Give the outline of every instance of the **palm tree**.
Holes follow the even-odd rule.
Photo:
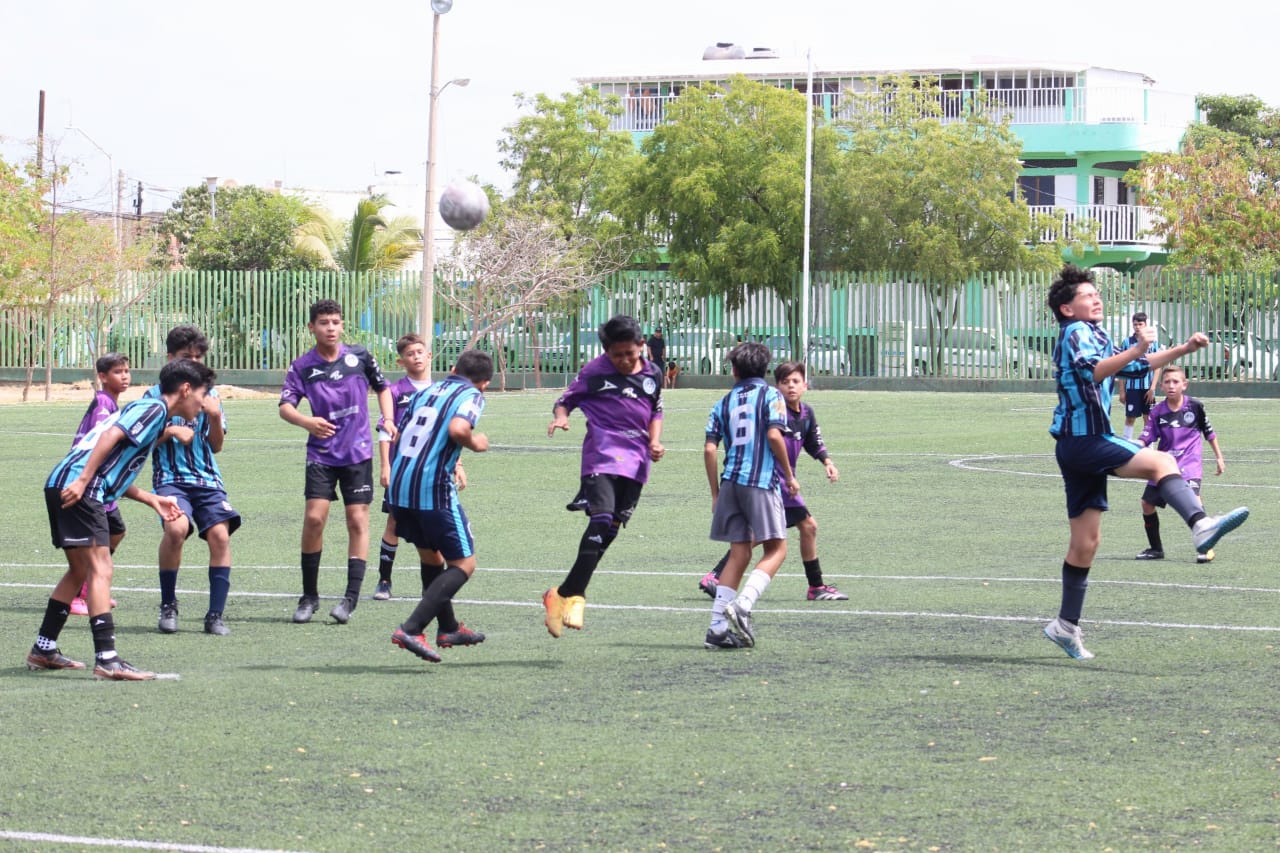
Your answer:
[[[381,213],[390,203],[386,196],[378,194],[359,201],[348,228],[344,229],[336,219],[324,211],[313,208],[313,218],[299,228],[295,236],[295,243],[299,249],[319,256],[327,268],[350,272],[386,272],[399,270],[413,257],[423,250],[423,233],[411,216],[405,216],[387,219]]]

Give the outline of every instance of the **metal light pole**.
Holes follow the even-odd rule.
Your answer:
[[[429,103],[428,148],[427,158],[423,238],[423,266],[420,291],[420,333],[430,349],[434,349],[434,278],[435,256],[434,236],[435,226],[435,173],[438,100],[442,87],[438,87],[439,57],[438,45],[441,16],[452,9],[453,0],[430,0],[433,17]]]
[[[211,212],[211,220],[216,222],[216,194],[218,177],[214,176],[210,176],[205,178],[208,191],[210,196]]]

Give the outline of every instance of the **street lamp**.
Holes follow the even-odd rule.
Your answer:
[[[205,178],[207,188],[210,196],[211,212],[211,221],[216,221],[216,194],[218,177],[214,176],[210,176]]]
[[[453,0],[430,0],[433,17],[429,103],[428,149],[427,157],[423,241],[423,266],[421,283],[420,320],[421,334],[432,349],[434,338],[434,283],[435,251],[434,241],[435,221],[434,200],[435,188],[436,140],[438,101],[441,92],[449,85],[454,83],[465,87],[470,81],[465,78],[450,80],[442,86],[438,85],[440,17],[452,8]]]

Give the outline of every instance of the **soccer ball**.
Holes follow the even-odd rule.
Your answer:
[[[482,222],[489,212],[490,208],[489,200],[483,189],[476,184],[468,181],[460,181],[451,184],[443,191],[439,203],[439,211],[445,222],[455,230],[464,231],[472,229]]]

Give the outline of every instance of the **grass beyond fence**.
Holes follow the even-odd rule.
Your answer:
[[[204,542],[191,538],[179,579],[180,633],[156,632],[158,522],[142,505],[124,502],[129,532],[116,557],[117,637],[125,659],[181,678],[140,684],[99,683],[83,672],[29,673],[22,664],[64,559],[50,545],[40,486],[68,445],[83,403],[0,406],[0,492],[6,507],[0,555],[4,797],[0,810],[0,849],[43,851],[149,846],[166,849],[407,850],[863,850],[867,851],[1273,849],[1280,843],[1277,656],[1276,511],[1280,480],[1273,400],[1212,399],[1207,405],[1227,458],[1227,474],[1206,480],[1203,497],[1212,512],[1247,503],[1255,515],[1220,546],[1214,564],[1195,565],[1188,535],[1170,512],[1162,512],[1167,560],[1141,563],[1140,483],[1114,482],[1083,624],[1095,661],[1073,662],[1039,633],[1056,609],[1067,530],[1061,484],[1050,451],[1050,395],[811,392],[842,479],[828,485],[817,463],[802,459],[798,475],[819,523],[822,569],[850,601],[808,603],[796,542],[757,610],[755,650],[710,653],[700,646],[711,605],[696,583],[723,550],[707,539],[710,505],[702,464],[702,429],[717,392],[681,389],[665,395],[667,458],[656,466],[635,517],[605,557],[588,593],[585,630],[552,640],[541,625],[540,592],[561,580],[574,556],[584,519],[562,508],[576,488],[582,422],[549,440],[550,393],[492,394],[482,424],[493,450],[466,458],[470,486],[462,495],[478,541],[480,570],[458,595],[458,616],[489,639],[431,666],[389,645],[389,633],[411,611],[418,584],[415,561],[402,545],[391,602],[371,601],[376,550],[365,594],[349,625],[289,623],[298,593],[304,434],[279,420],[274,400],[226,402],[231,431],[220,459],[233,503],[246,519],[235,537],[228,638],[199,632],[207,597]],[[345,535],[338,506],[332,511],[321,576],[322,616],[342,590]],[[82,661],[93,654],[86,619],[72,617],[60,644]],[[373,542],[384,520],[374,504]]]

